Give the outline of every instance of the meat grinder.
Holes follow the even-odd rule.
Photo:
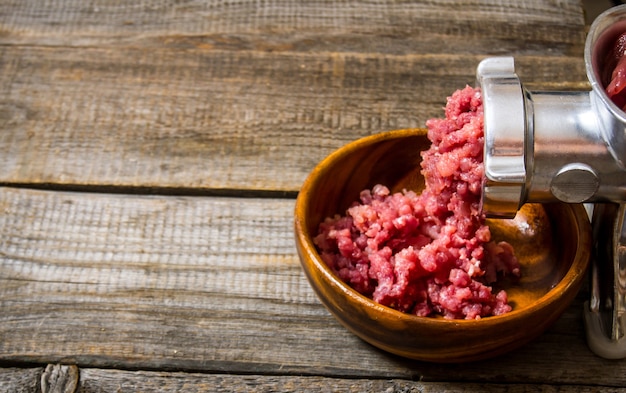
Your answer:
[[[527,202],[542,203],[559,201],[569,203],[585,203],[590,209],[594,240],[594,255],[591,267],[590,299],[585,303],[584,316],[588,344],[592,351],[605,358],[616,359],[626,358],[626,112],[612,101],[605,91],[606,81],[602,80],[607,55],[613,50],[615,39],[626,30],[626,5],[609,9],[599,16],[590,27],[584,51],[584,62],[592,91],[570,92],[528,91],[523,86],[515,71],[514,59],[510,57],[494,57],[483,60],[477,68],[477,80],[483,95],[485,145],[482,208],[488,217],[513,218],[521,205]]]

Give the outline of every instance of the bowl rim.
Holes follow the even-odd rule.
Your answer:
[[[445,325],[455,324],[469,327],[483,328],[490,325],[503,323],[522,315],[544,308],[554,302],[559,301],[560,297],[554,295],[567,293],[572,286],[577,286],[584,276],[590,261],[592,244],[590,224],[587,213],[582,204],[559,204],[572,211],[577,227],[576,232],[578,236],[577,248],[574,254],[574,259],[564,277],[540,298],[531,304],[511,311],[505,314],[474,319],[448,319],[436,317],[425,317],[403,312],[381,304],[355,290],[337,276],[331,270],[321,258],[311,236],[306,233],[310,220],[304,213],[310,200],[311,194],[310,190],[321,181],[321,175],[327,172],[332,163],[362,147],[390,140],[427,135],[427,129],[421,128],[405,128],[377,133],[357,139],[344,145],[330,154],[317,164],[303,183],[296,199],[294,224],[297,240],[311,262],[312,268],[317,270],[332,287],[336,288],[345,296],[370,309],[374,309],[391,318],[420,324]],[[308,270],[311,266],[304,266],[305,271],[308,276]],[[311,265],[301,259],[301,264]]]

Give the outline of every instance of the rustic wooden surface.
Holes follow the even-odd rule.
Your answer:
[[[524,348],[496,359],[460,365],[436,365],[397,358],[365,344],[341,327],[318,301],[301,272],[291,232],[294,200],[300,185],[313,166],[333,150],[356,138],[390,129],[422,126],[429,117],[441,116],[447,94],[474,81],[476,64],[487,55],[516,55],[520,76],[529,88],[574,90],[587,88],[582,53],[586,30],[580,1],[499,1],[359,2],[278,0],[262,2],[234,1],[47,1],[0,1],[0,387],[0,391],[49,391],[72,382],[70,365],[78,366],[77,392],[136,391],[352,391],[421,392],[473,390],[495,392],[616,391],[626,387],[626,361],[601,360],[587,349],[581,317],[585,290],[552,329]]]

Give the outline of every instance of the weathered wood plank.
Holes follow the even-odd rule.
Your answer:
[[[88,187],[148,187],[164,189],[211,190],[229,189],[295,192],[315,164],[336,148],[359,137],[398,128],[422,127],[428,118],[442,115],[446,97],[457,89],[474,82],[479,56],[384,55],[320,53],[277,53],[186,50],[73,48],[3,47],[0,53],[0,184],[51,184]],[[519,59],[520,73],[529,86],[570,89],[586,87],[582,59],[528,57]]]
[[[544,383],[610,386],[626,386],[626,361],[611,362],[597,358],[586,348],[581,316],[583,295],[553,327],[532,344],[497,359],[455,366],[420,363],[392,356],[369,346],[344,329],[319,303],[299,267],[291,232],[293,200],[224,198],[157,197],[53,192],[1,188],[0,195],[0,362],[74,363],[86,367],[217,372],[250,374],[295,375],[381,379],[392,378],[438,382],[500,382],[504,374],[508,383]]]
[[[573,391],[582,393],[601,392],[624,392],[626,388],[608,386],[531,384],[473,383],[436,382],[413,381],[398,379],[366,379],[332,378],[316,376],[282,376],[209,374],[173,372],[129,371],[108,369],[81,368],[76,393],[99,393],[123,391],[160,392],[185,392],[189,393],[200,392],[299,392],[303,393],[314,392],[342,392],[431,393],[444,391],[452,393],[472,391],[490,393],[564,392]],[[37,385],[42,369],[6,369],[0,368],[0,387],[3,392],[22,393],[32,393],[39,392]]]
[[[382,380],[346,379],[316,377],[241,375],[210,375],[186,373],[131,372],[116,370],[82,369],[78,393],[95,393],[115,391],[119,389],[126,391],[158,392],[183,391],[191,393],[208,391],[217,392],[299,392],[303,393],[316,392],[348,392],[423,393],[446,392],[453,393],[470,392],[499,393],[554,392],[576,391],[581,393],[626,391],[622,388],[596,386],[570,385],[558,386],[545,384],[541,385],[523,384],[518,385],[474,383],[433,383],[395,379]]]
[[[0,392],[23,393],[38,393],[41,391],[40,386],[40,379],[44,369],[40,367],[34,368],[0,368]]]
[[[251,1],[202,1],[166,2],[150,0],[139,3],[122,3],[112,0],[97,0],[88,2],[52,1],[43,4],[35,0],[26,0],[3,5],[0,15],[2,32],[0,43],[10,44],[70,46],[137,45],[142,47],[167,45],[189,47],[244,49],[267,51],[303,51],[311,53],[329,51],[352,51],[372,53],[474,53],[531,53],[556,56],[577,53],[583,40],[584,16],[580,1],[545,2],[541,0],[507,1],[480,1],[451,3],[443,0],[424,2],[396,2],[380,0],[367,2],[318,0],[302,2],[297,0]]]
[[[270,2],[147,2],[122,4],[109,0],[99,0],[87,3],[54,1],[43,4],[30,0],[5,4],[0,12],[0,183],[89,187],[149,187],[162,189],[237,190],[295,192],[311,168],[332,150],[359,137],[396,128],[419,127],[430,117],[439,116],[447,95],[467,84],[474,84],[476,64],[486,55],[509,54],[519,56],[520,74],[529,87],[568,89],[586,88],[582,51],[585,21],[578,1],[548,3],[537,0],[502,2],[482,1],[456,4],[452,10],[448,1],[414,2],[343,2],[278,0]]]

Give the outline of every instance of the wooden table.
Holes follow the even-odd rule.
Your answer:
[[[429,364],[391,356],[359,340],[336,322],[317,299],[301,271],[291,230],[295,197],[308,172],[329,153],[356,138],[397,128],[421,127],[429,117],[440,117],[447,95],[474,81],[478,61],[490,55],[515,55],[521,78],[529,89],[588,90],[582,55],[585,36],[584,14],[579,0],[457,1],[262,1],[228,0],[216,1],[4,0],[0,4],[0,391],[50,391],[55,386],[82,392],[127,391],[329,391],[420,392],[472,390],[494,392],[617,391],[626,385],[626,361],[606,361],[588,351],[581,316],[586,289],[552,328],[528,346],[496,359],[460,365]]]

